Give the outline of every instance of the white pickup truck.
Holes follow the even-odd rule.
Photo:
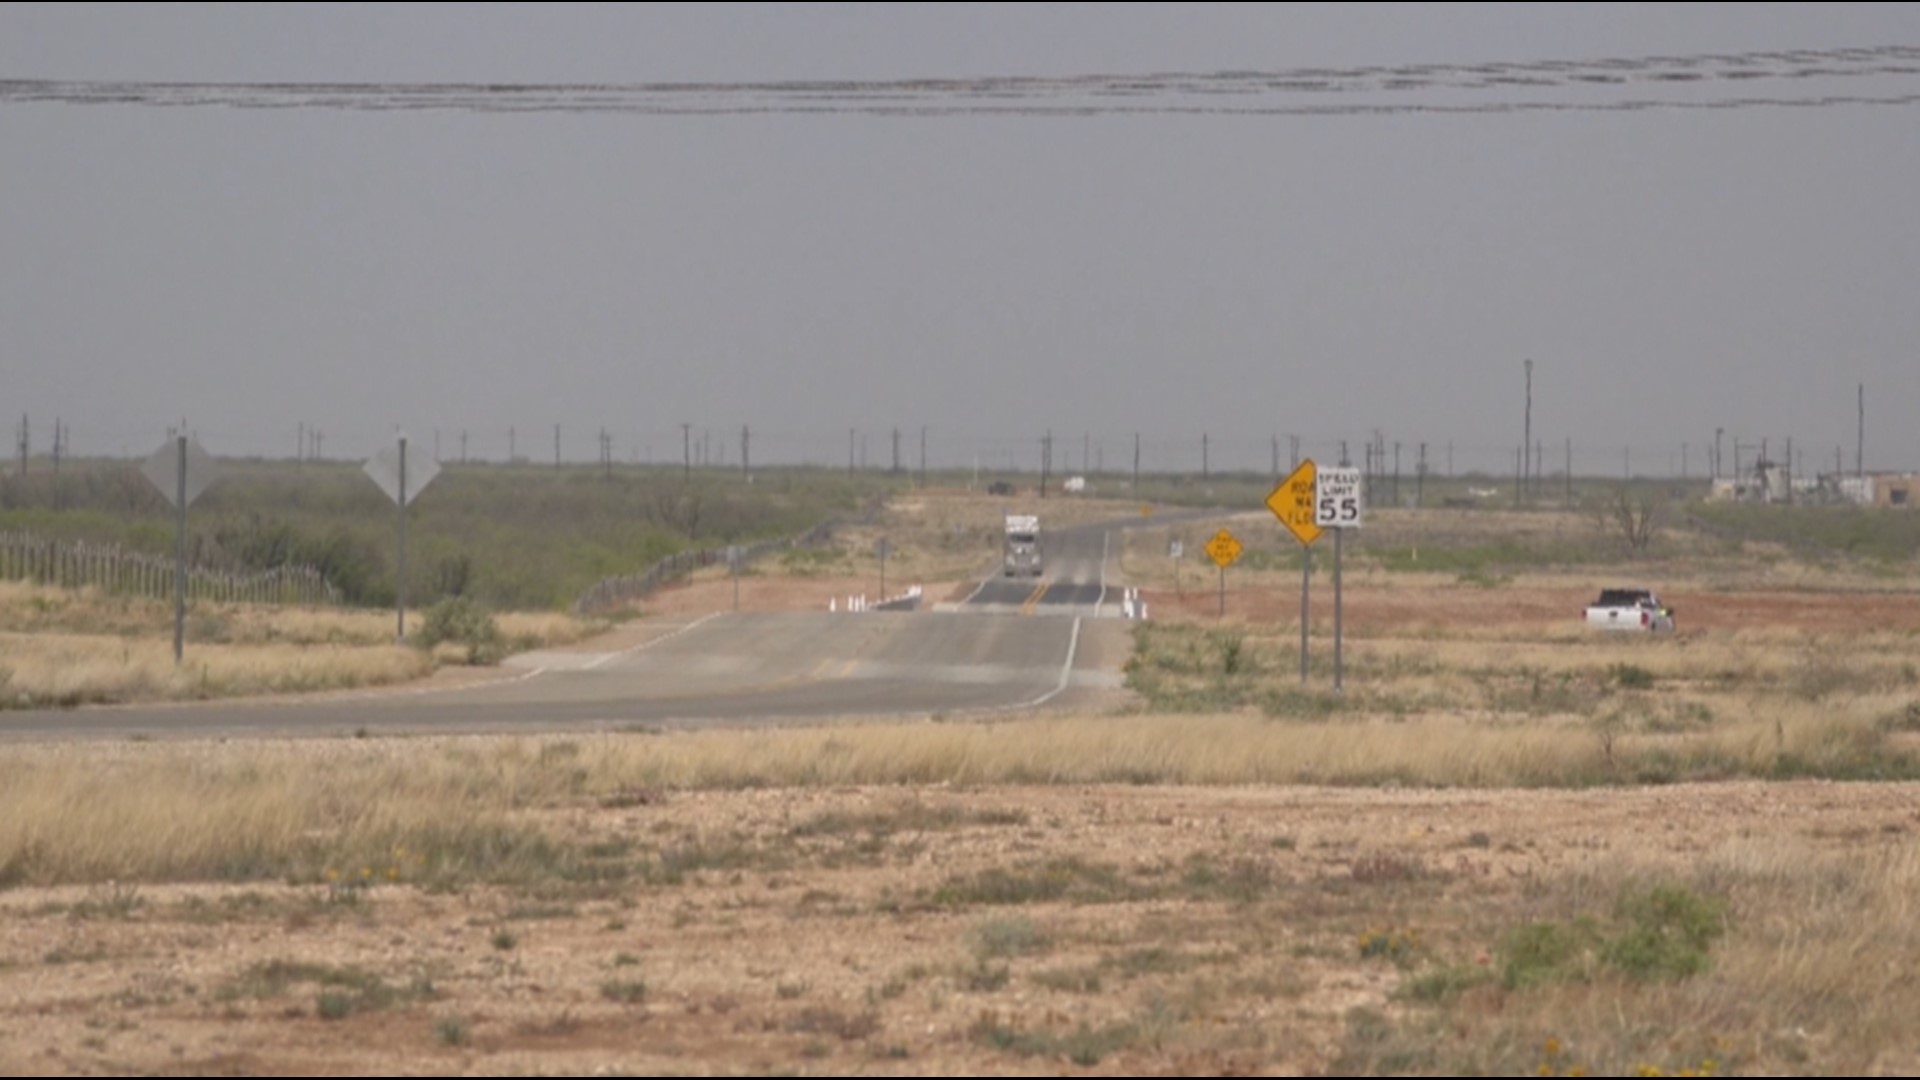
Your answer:
[[[1596,602],[1585,609],[1585,620],[1589,627],[1605,630],[1658,633],[1675,631],[1674,609],[1662,603],[1652,591],[1644,589],[1604,589]]]

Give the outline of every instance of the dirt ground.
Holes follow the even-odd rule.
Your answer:
[[[1444,940],[1450,909],[1489,900],[1522,904],[1536,882],[1583,870],[1685,866],[1758,837],[1864,856],[1906,838],[1920,819],[1920,787],[1795,782],[1573,792],[1107,788],[783,791],[685,794],[556,814],[549,824],[570,837],[705,845],[679,880],[571,892],[425,891],[403,881],[364,886],[112,886],[0,892],[0,1071],[13,1075],[584,1074],[1300,1074],[1330,1066],[1350,1008],[1386,1006],[1402,972],[1354,946],[1386,925]],[[1071,883],[1061,899],[995,894],[990,875],[1051,866]],[[1211,879],[1195,867],[1234,868]]]
[[[1597,590],[1578,586],[1509,584],[1495,589],[1417,581],[1350,584],[1343,588],[1344,628],[1357,635],[1445,630],[1450,633],[1514,631],[1565,632],[1577,629]],[[1659,593],[1674,610],[1681,637],[1703,632],[1772,630],[1817,633],[1847,633],[1868,630],[1920,633],[1920,603],[1911,591],[1861,591],[1759,590],[1731,593],[1682,588]],[[741,580],[740,611],[827,610],[830,603],[842,607],[850,596],[878,597],[877,580],[861,577],[800,578],[768,576]],[[1229,578],[1225,617],[1236,622],[1298,627],[1299,586],[1241,585]],[[657,592],[645,607],[652,614],[686,615],[733,609],[732,586],[728,580],[701,578]],[[1149,588],[1141,590],[1150,615],[1203,621],[1219,617],[1219,591],[1196,582],[1183,589]],[[923,612],[937,603],[965,598],[977,582],[964,579],[924,582]],[[1319,580],[1310,595],[1315,631],[1332,632],[1332,586]],[[1116,589],[1127,583],[1117,576],[1112,583]]]

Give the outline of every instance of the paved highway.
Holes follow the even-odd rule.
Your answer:
[[[181,737],[634,729],[762,725],[855,716],[971,715],[1072,703],[1079,692],[1121,685],[1117,672],[1126,655],[1125,625],[1116,620],[1022,618],[1014,614],[864,613],[719,614],[677,623],[649,622],[622,632],[640,639],[616,652],[554,651],[516,657],[498,678],[464,686],[428,686],[254,702],[195,703],[53,711],[0,712],[0,737]]]
[[[587,647],[515,656],[498,676],[483,681],[252,701],[0,713],[0,738],[243,737],[377,733],[527,732],[766,725],[865,716],[976,715],[1073,704],[1089,691],[1118,687],[1130,644],[1127,625],[1104,578],[1117,523],[1062,529],[1046,536],[1046,574],[1039,580],[1002,578],[997,561],[965,603],[932,612],[718,614],[678,621],[645,620]]]

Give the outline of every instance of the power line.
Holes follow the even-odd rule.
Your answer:
[[[1266,116],[1316,116],[1859,106],[1920,104],[1920,94],[1567,101],[1313,103],[1331,96],[1491,92],[1745,86],[1765,81],[1794,82],[1920,75],[1920,45],[1886,45],[1871,47],[1609,58],[1171,73],[836,81],[668,83],[205,82],[0,80],[0,104],[56,104],[185,108],[315,109],[370,112],[433,111],[711,116],[782,114],[920,117],[959,116],[1083,116],[1163,114]]]

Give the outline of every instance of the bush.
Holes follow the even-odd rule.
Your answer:
[[[445,641],[466,646],[468,664],[479,665],[497,663],[504,655],[506,650],[500,630],[492,615],[477,603],[465,597],[454,597],[440,602],[428,609],[422,626],[413,639],[415,644],[424,649],[432,649]]]

